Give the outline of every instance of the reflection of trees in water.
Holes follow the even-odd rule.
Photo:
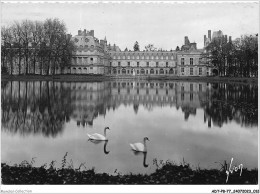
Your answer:
[[[115,110],[122,104],[132,106],[135,113],[138,114],[138,110],[142,104],[147,110],[152,111],[154,107],[161,107],[166,106],[180,108],[184,115],[184,119],[187,121],[190,115],[196,115],[197,108],[204,108],[204,121],[208,121],[209,128],[213,124],[220,127],[224,124],[233,120],[242,125],[249,126],[257,126],[258,108],[258,85],[227,84],[221,83],[212,85],[212,87],[206,83],[172,82],[159,83],[155,82],[147,82],[144,84],[139,83],[134,84],[130,81],[124,84],[116,82],[85,83],[51,82],[44,81],[28,82],[22,82],[14,81],[12,82],[2,82],[2,105],[2,130],[7,130],[13,133],[19,133],[24,135],[33,134],[41,134],[54,137],[63,131],[64,124],[71,119],[75,120],[78,126],[82,126],[93,125],[93,120],[102,115],[105,116],[107,110]]]
[[[204,122],[208,117],[209,127],[211,126],[211,120],[216,125],[220,127],[225,123],[227,123],[233,120],[238,123],[244,126],[250,127],[258,125],[258,86],[256,85],[229,84],[221,83],[211,91],[211,95],[209,101],[204,105],[205,115]]]
[[[2,130],[7,130],[12,133],[19,133],[23,135],[36,134],[42,134],[47,137],[51,136],[54,137],[63,131],[64,124],[68,119],[71,113],[71,110],[69,100],[70,94],[68,90],[61,87],[62,86],[58,83],[41,81],[37,82],[22,82],[14,81],[8,83],[7,87],[3,88],[1,93],[2,99]]]

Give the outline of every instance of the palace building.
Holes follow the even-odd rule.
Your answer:
[[[205,49],[197,49],[196,43],[190,43],[189,39],[185,35],[184,44],[179,51],[123,51],[115,44],[112,46],[108,44],[106,38],[102,40],[97,39],[94,35],[94,30],[89,31],[78,30],[78,34],[72,38],[76,46],[76,50],[72,60],[71,66],[62,71],[67,74],[86,74],[109,75],[122,77],[123,76],[157,76],[161,75],[174,76],[207,76],[212,75],[211,70],[211,66],[205,62],[202,56]],[[205,39],[204,44],[205,46]]]

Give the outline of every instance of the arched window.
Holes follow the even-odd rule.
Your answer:
[[[150,74],[154,74],[154,69],[151,69],[150,72]]]
[[[116,74],[117,72],[116,68],[113,69],[113,74]]]
[[[164,70],[162,69],[160,69],[160,74],[164,74]]]
[[[145,74],[145,70],[143,69],[141,69],[141,74]]]
[[[126,69],[124,67],[122,70],[122,74],[126,74]]]
[[[169,70],[169,74],[173,74],[174,72],[172,68]]]

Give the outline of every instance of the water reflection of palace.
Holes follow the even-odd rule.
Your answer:
[[[156,81],[148,82],[144,80],[138,81],[117,81],[111,82],[111,92],[112,96],[110,104],[117,107],[121,104],[129,105],[133,104],[135,111],[137,111],[137,106],[142,105],[149,110],[156,106],[160,107],[167,106],[175,106],[177,109],[181,107],[186,116],[185,117],[187,120],[189,114],[196,112],[196,108],[200,108],[201,101],[206,101],[208,88],[206,83],[195,83],[183,82],[161,81]]]
[[[207,122],[210,128],[212,125],[221,127],[225,123],[234,121],[242,125],[251,126],[257,126],[257,109],[257,86],[232,84],[211,84],[200,82],[156,81],[134,80],[116,80],[107,82],[54,82],[48,81],[26,82],[20,82],[16,81],[10,82],[2,82],[1,94],[2,98],[2,130],[7,130],[16,133],[27,134],[32,133],[37,134],[42,133],[46,136],[55,136],[63,131],[64,124],[71,119],[76,121],[77,125],[86,126],[92,126],[95,118],[99,115],[105,116],[107,110],[111,109],[115,110],[121,105],[126,105],[133,106],[135,113],[138,113],[138,108],[141,105],[151,112],[154,107],[170,107],[182,110],[186,121],[190,115],[196,115],[197,109],[204,109],[204,122]]]
[[[73,119],[77,121],[77,125],[84,125],[82,126],[88,125],[92,126],[93,124],[93,120],[99,115],[105,115],[106,113],[107,103],[109,100],[111,94],[109,86],[110,85],[106,82],[93,82],[95,83],[87,82],[78,83],[74,82],[69,82],[71,83],[61,83],[62,86],[70,90],[70,97],[71,101],[70,105],[73,111],[71,117]]]

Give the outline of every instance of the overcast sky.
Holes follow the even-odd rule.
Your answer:
[[[203,48],[203,36],[210,29],[213,31],[222,30],[224,34],[231,35],[233,39],[239,37],[243,34],[247,34],[258,33],[259,27],[259,4],[257,3],[177,3],[171,3],[169,2],[161,3],[77,3],[33,3],[25,4],[3,3],[1,13],[2,25],[9,25],[15,20],[19,21],[24,19],[37,20],[43,20],[56,17],[64,21],[70,34],[76,35],[78,29],[95,30],[95,36],[99,39],[103,39],[106,35],[108,43],[116,43],[122,50],[126,47],[133,49],[134,42],[138,41],[142,50],[144,46],[150,43],[154,44],[156,47],[170,50],[182,45],[184,41],[184,36],[188,36],[191,42],[197,42],[199,48]]]

